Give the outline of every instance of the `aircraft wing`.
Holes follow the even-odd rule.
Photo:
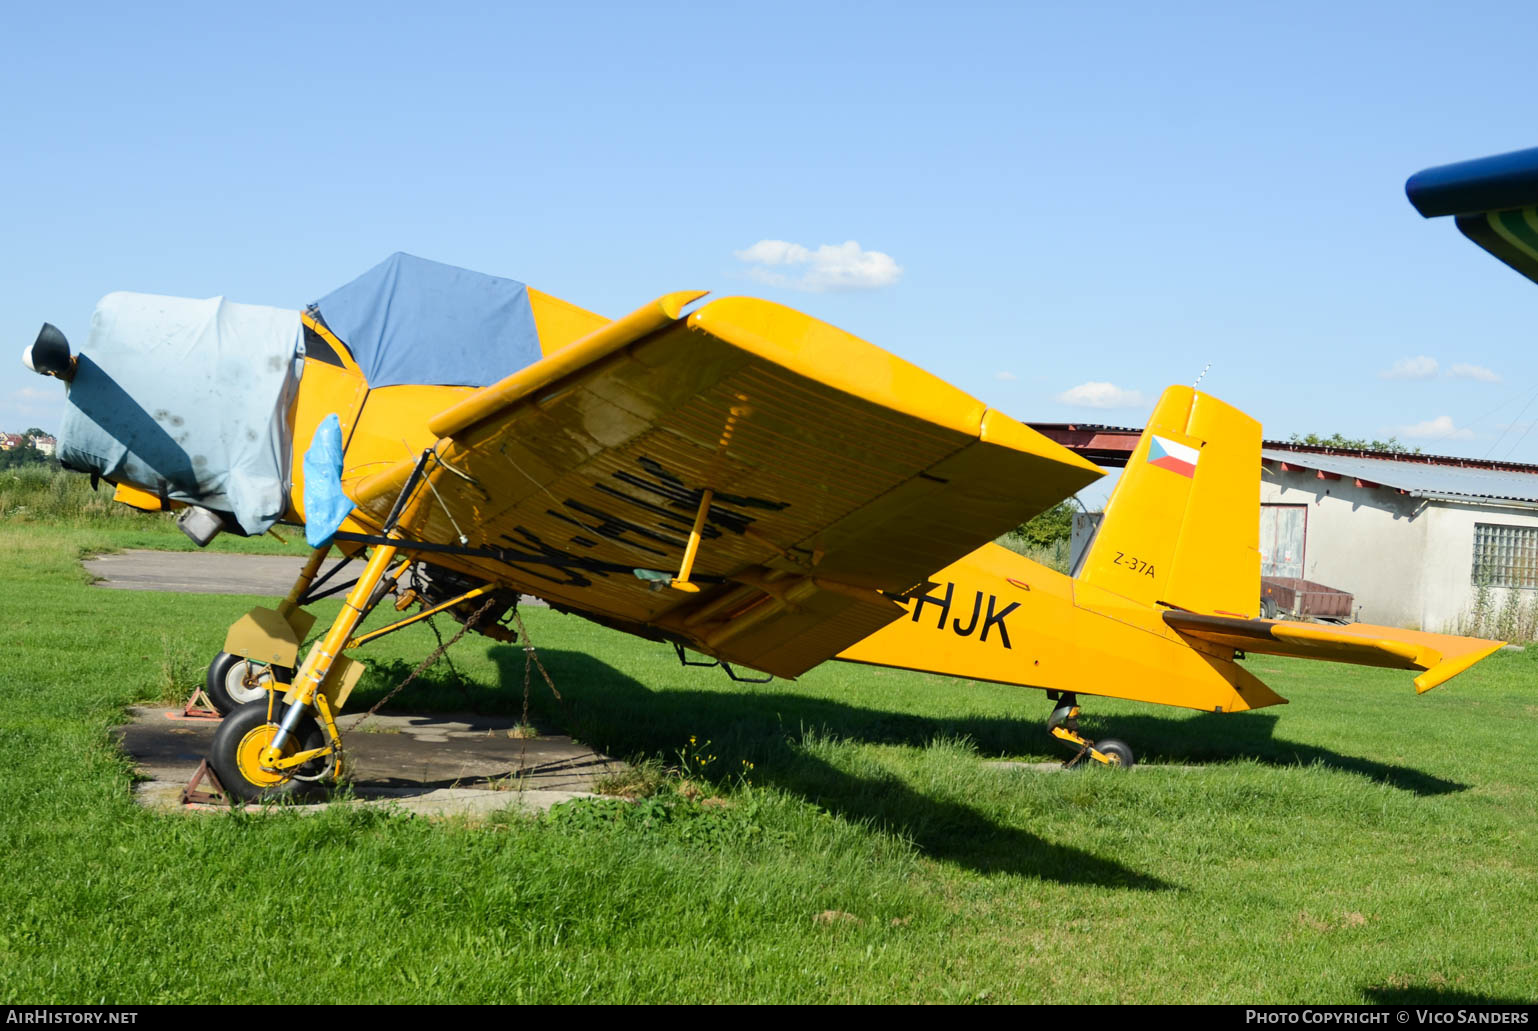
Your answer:
[[[1164,621],[1183,636],[1246,652],[1309,658],[1391,668],[1423,671],[1414,681],[1418,694],[1431,690],[1504,646],[1504,642],[1454,636],[1357,623],[1341,625],[1254,620],[1206,615],[1173,610],[1164,612]]]
[[[802,313],[762,300],[730,297],[681,314],[700,294],[672,294],[471,395],[428,422],[439,441],[423,464],[429,486],[414,491],[398,526],[405,539],[450,549],[427,558],[475,571],[612,625],[674,640],[726,660],[787,677],[797,675],[869,635],[905,610],[891,598],[923,583],[928,575],[1085,486],[1102,472],[1060,446],[903,360]],[[401,463],[347,485],[362,517],[381,527],[417,462]],[[691,573],[683,575],[692,535],[698,538]]]
[[[1527,278],[1538,283],[1538,148],[1429,168],[1413,175],[1406,184],[1407,197],[1424,217],[1455,216],[1456,225],[1464,235]]]

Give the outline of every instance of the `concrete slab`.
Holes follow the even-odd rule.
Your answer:
[[[209,552],[170,552],[136,549],[84,560],[83,567],[97,579],[95,586],[113,589],[197,593],[268,595],[280,598],[285,597],[306,561],[302,556],[237,555]],[[519,604],[530,606],[545,606],[545,601],[523,594]],[[331,584],[343,583],[352,576],[344,570]]]
[[[623,764],[572,741],[569,736],[544,732],[530,740],[511,736],[516,719],[468,714],[378,715],[366,720],[362,713],[345,715],[338,721],[348,750],[350,799],[339,804],[395,807],[426,815],[483,815],[514,806],[535,812],[571,798],[593,796],[593,782],[600,776],[623,769]],[[218,722],[170,719],[164,707],[134,707],[131,721],[116,730],[121,743],[144,779],[135,785],[135,797],[141,804],[158,809],[183,809],[179,795],[209,751]],[[294,807],[312,811],[333,803],[322,803]]]
[[[98,578],[96,585],[114,589],[201,593],[246,594],[285,596],[304,565],[304,557],[243,555],[202,552],[163,552],[147,550],[131,550],[84,560],[86,572]]]

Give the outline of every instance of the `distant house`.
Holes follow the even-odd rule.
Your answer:
[[[1538,596],[1538,465],[1485,461],[1446,456],[1365,451],[1266,441],[1262,448],[1260,537],[1262,575],[1312,580],[1354,594],[1354,616],[1362,621],[1439,631],[1453,630],[1471,611],[1482,583],[1497,609],[1514,593],[1523,603]],[[1124,466],[1138,440],[1140,429],[1099,425],[1032,423],[1033,428],[1103,466]],[[1075,524],[1075,558],[1098,520],[1088,516]]]
[[[1538,466],[1430,455],[1411,455],[1267,442],[1262,449],[1261,536],[1263,576],[1300,576],[1351,592],[1363,621],[1441,631],[1454,629],[1471,609],[1481,582],[1489,589],[1494,605],[1502,605],[1509,593],[1538,591]]]
[[[41,453],[47,456],[52,456],[56,453],[57,443],[56,438],[50,435],[33,435],[30,439],[33,446]]]
[[[23,435],[19,434],[0,433],[0,450],[11,450],[15,448],[23,447],[26,443],[26,439]]]

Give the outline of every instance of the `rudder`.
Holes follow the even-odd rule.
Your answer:
[[[1164,391],[1109,501],[1105,517],[1081,567],[1078,580],[1149,606],[1159,603],[1191,611],[1253,618],[1259,606],[1259,479],[1261,428],[1259,422],[1217,399],[1188,387],[1174,386]]]

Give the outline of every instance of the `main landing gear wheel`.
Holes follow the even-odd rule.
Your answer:
[[[268,721],[268,704],[264,691],[263,697],[240,706],[226,717],[215,734],[209,759],[221,783],[234,800],[263,801],[297,797],[314,790],[320,781],[328,779],[334,764],[330,756],[319,757],[292,771],[272,771],[261,768],[260,757],[272,740],[287,708],[279,698],[274,701],[272,722]],[[283,749],[284,756],[322,747],[326,744],[325,732],[313,716],[303,715]]]
[[[220,652],[209,666],[206,676],[205,691],[220,715],[227,716],[241,705],[260,700],[265,703],[268,685],[276,678],[278,684],[291,681],[292,671],[282,667],[270,667],[239,656]]]

